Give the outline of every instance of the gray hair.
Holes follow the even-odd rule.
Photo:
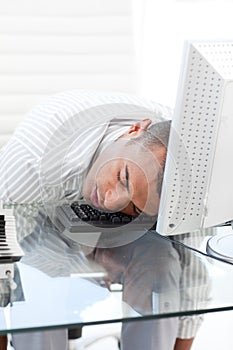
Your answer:
[[[135,141],[138,143],[138,142],[146,148],[151,149],[156,146],[163,147],[167,149],[170,131],[171,125],[171,121],[169,120],[165,120],[167,121],[164,121],[152,124],[147,130],[147,131],[138,136]],[[165,160],[164,158],[164,161],[161,165],[161,167],[158,173],[157,182],[157,192],[160,197],[162,186],[164,172]]]
[[[167,121],[164,121],[152,124],[147,130],[146,132],[137,137],[137,142],[139,142],[148,148],[152,148],[155,146],[161,146],[167,148],[169,137],[170,132],[171,122],[170,120],[165,120]]]

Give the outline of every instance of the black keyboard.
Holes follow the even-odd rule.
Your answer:
[[[132,216],[119,212],[104,212],[96,209],[84,202],[81,201],[70,204],[64,204],[56,208],[56,216],[65,229],[69,230],[71,232],[87,232],[100,231],[101,228],[105,229],[110,228],[122,228],[127,225],[127,228],[131,230],[148,227],[150,228],[154,226],[157,218],[145,215],[141,215],[136,218]],[[133,225],[129,225],[127,224],[133,223]]]
[[[1,209],[0,212],[0,278],[6,278],[6,271],[11,271],[13,277],[13,263],[19,260],[24,255],[23,251],[19,245],[17,240],[16,229],[15,218],[11,209]]]

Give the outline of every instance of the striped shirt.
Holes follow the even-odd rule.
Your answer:
[[[0,199],[8,203],[39,203],[56,202],[65,198],[75,199],[80,198],[83,180],[92,162],[94,156],[109,140],[113,140],[126,130],[135,121],[148,116],[156,121],[171,117],[171,110],[160,105],[130,95],[120,94],[102,93],[74,90],[54,95],[29,112],[24,121],[17,129],[9,142],[0,152]]]

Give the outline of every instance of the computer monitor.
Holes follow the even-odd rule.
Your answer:
[[[174,113],[168,147],[168,151],[162,188],[160,205],[157,226],[157,231],[163,235],[171,235],[180,234],[218,225],[233,219],[233,77],[233,41],[205,41],[199,42],[194,41],[185,43],[184,54]]]

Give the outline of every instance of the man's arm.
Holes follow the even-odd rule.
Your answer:
[[[0,199],[5,203],[31,203],[36,201],[40,203],[40,192],[39,179],[36,159],[33,156],[27,149],[13,138],[0,152]]]

